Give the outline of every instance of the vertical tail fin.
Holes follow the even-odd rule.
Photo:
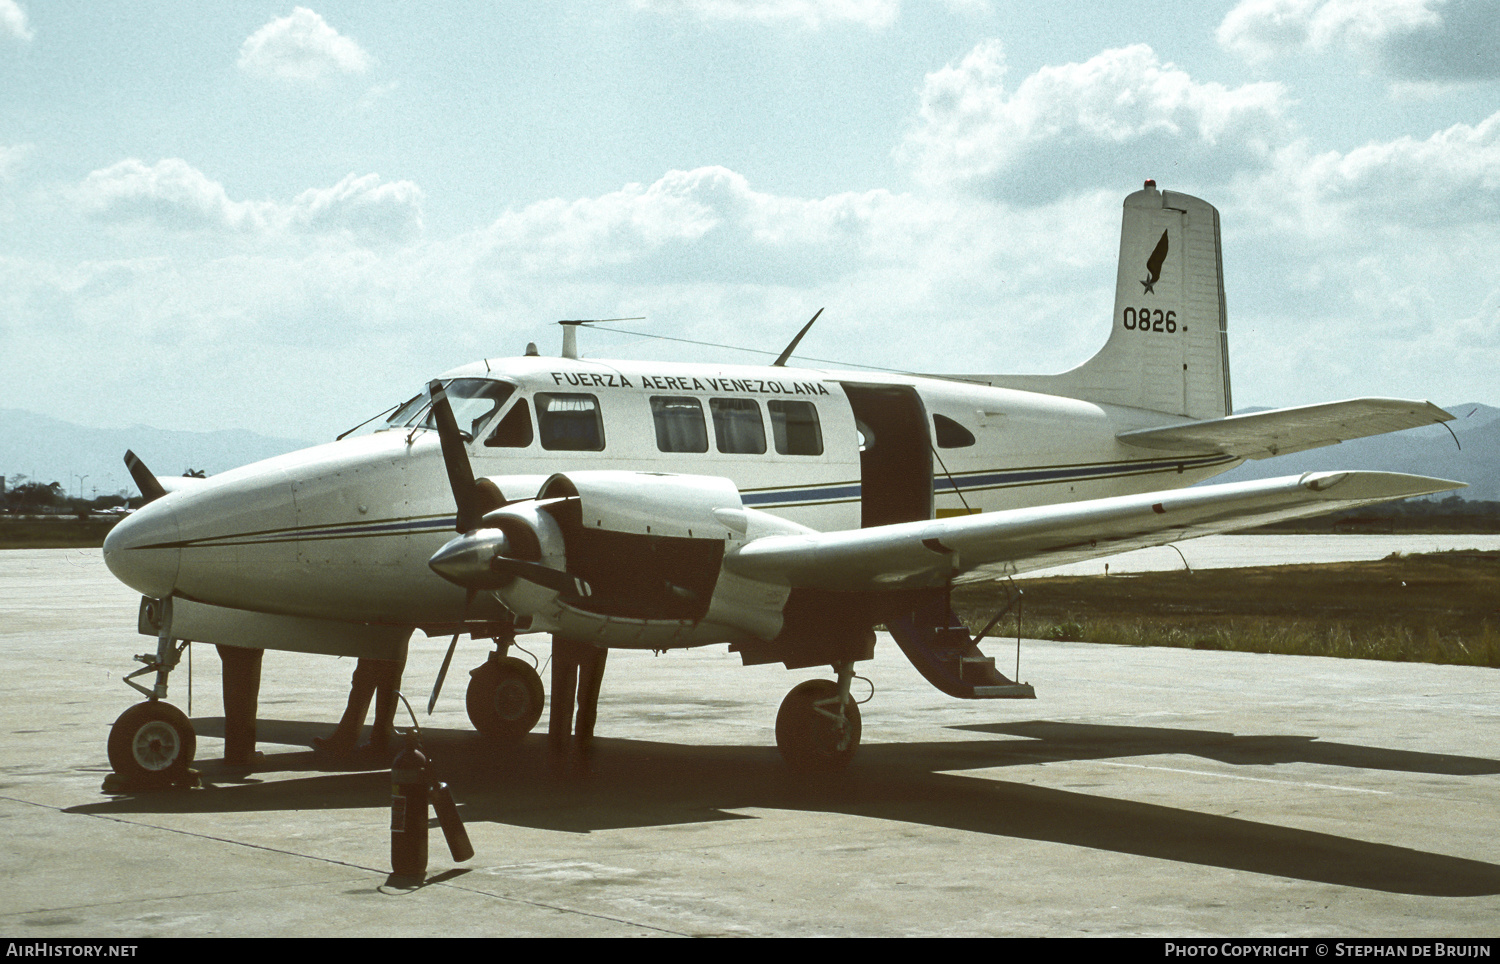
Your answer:
[[[1069,396],[1101,403],[1129,406],[1200,419],[1222,417],[1232,412],[1227,349],[1227,330],[1218,211],[1210,204],[1185,194],[1158,191],[1152,180],[1125,199],[1112,330],[1102,350],[1078,368],[1055,376],[1001,376],[988,379],[994,385]]]

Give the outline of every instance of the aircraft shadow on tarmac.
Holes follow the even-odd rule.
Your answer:
[[[950,772],[1072,760],[1186,753],[1240,766],[1293,762],[1467,776],[1500,773],[1500,761],[1325,743],[1299,736],[1239,736],[1218,732],[1032,721],[955,727],[1006,736],[975,741],[864,745],[856,762],[842,775],[809,779],[789,773],[771,747],[705,746],[599,738],[586,766],[550,759],[544,734],[534,734],[515,747],[497,751],[468,730],[423,730],[438,775],[449,782],[465,820],[575,833],[753,818],[733,810],[762,809],[848,814],[1015,839],[1034,840],[1392,893],[1454,897],[1500,894],[1500,865],[1191,810]],[[101,814],[386,808],[389,804],[389,765],[373,759],[341,773],[309,752],[270,752],[258,772],[240,776],[213,761],[202,761],[205,791],[137,795],[68,809],[71,813]],[[305,746],[327,730],[327,723],[260,720],[261,745]],[[223,720],[195,719],[200,733],[212,737]]]
[[[1098,725],[1039,720],[1010,723],[957,725],[950,729],[1030,738],[1018,750],[1032,749],[1034,756],[1058,760],[1074,760],[1166,754],[1192,755],[1232,765],[1268,765],[1303,763],[1352,768],[1464,776],[1500,774],[1500,761],[1485,758],[1413,752],[1319,741],[1318,737],[1295,735],[1243,736],[1217,731]]]

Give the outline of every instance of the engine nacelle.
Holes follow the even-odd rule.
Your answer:
[[[506,532],[507,555],[559,569],[586,581],[593,592],[585,597],[563,594],[521,578],[496,592],[516,614],[533,616],[533,629],[551,631],[599,645],[659,649],[774,637],[780,630],[788,589],[725,573],[722,564],[725,552],[758,536],[809,531],[802,527],[745,507],[734,484],[725,478],[621,471],[581,471],[551,476],[533,498],[485,514],[485,525]],[[536,538],[530,542],[523,531],[529,528]]]
[[[720,477],[622,471],[584,471],[552,475],[541,487],[537,499],[577,498],[582,526],[592,529],[634,535],[707,540],[727,538],[725,524],[716,518],[718,511],[742,512],[743,504],[733,481]]]

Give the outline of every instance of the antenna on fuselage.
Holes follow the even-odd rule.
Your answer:
[[[795,336],[773,363],[772,367],[785,367],[786,363],[799,343],[821,314],[824,308],[820,308]]]
[[[561,357],[571,359],[578,359],[576,331],[578,326],[590,324],[640,320],[645,320],[644,316],[624,318],[573,320],[561,320],[557,323],[563,327],[563,341]]]

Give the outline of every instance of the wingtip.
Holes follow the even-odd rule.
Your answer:
[[[1467,482],[1401,473],[1369,471],[1345,472],[1309,472],[1300,477],[1299,483],[1310,491],[1329,493],[1329,498],[1383,501],[1423,496],[1469,487]]]

